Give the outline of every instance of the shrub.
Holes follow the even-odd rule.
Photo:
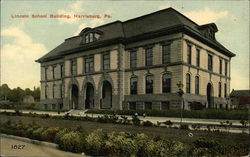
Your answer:
[[[143,124],[143,126],[154,126],[154,124],[150,121],[144,121]]]
[[[77,152],[81,152],[83,151],[84,141],[80,133],[78,132],[71,131],[71,132],[65,134],[61,137],[61,141],[63,141],[59,144],[59,148],[61,148],[61,149],[69,151],[79,153]]]
[[[136,125],[140,125],[140,121],[142,121],[137,117],[139,116],[133,115],[132,120],[133,124]]]
[[[208,155],[211,156],[218,156],[222,154],[222,152],[221,152],[223,149],[221,144],[217,141],[213,139],[212,139],[201,138],[193,142],[194,146],[193,155],[197,155],[204,156]]]
[[[105,151],[103,149],[104,145],[105,147],[105,142],[107,139],[107,135],[100,129],[97,130],[93,132],[88,135],[87,136],[85,139],[86,140],[85,147],[85,152],[88,154],[90,154],[94,156],[107,155]]]
[[[105,152],[109,155],[107,156],[117,156],[121,157],[130,156],[135,156],[138,150],[138,146],[137,146],[135,141],[127,134],[123,132],[118,133],[114,132],[110,132],[112,133],[108,133],[108,139],[105,143],[104,150],[105,148]]]
[[[180,127],[180,129],[189,130],[189,126],[185,124],[181,124]]]
[[[55,137],[58,132],[59,132],[59,128],[55,128],[51,127],[47,129],[42,133],[42,139],[46,141],[49,141],[54,142],[55,141]]]
[[[32,138],[38,140],[44,140],[42,137],[42,133],[44,132],[46,128],[41,127],[39,128],[38,128],[34,130],[33,131],[31,139]]]
[[[66,128],[65,128],[61,130],[56,134],[54,139],[55,143],[58,143],[56,144],[61,145],[62,144],[61,137],[65,134],[70,132],[70,130]]]

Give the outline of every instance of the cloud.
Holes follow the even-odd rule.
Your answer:
[[[26,87],[32,88],[39,85],[40,75],[40,65],[34,61],[43,55],[47,52],[47,51],[44,45],[40,43],[35,43],[29,35],[24,32],[24,31],[17,27],[9,27],[2,30],[1,33],[2,41],[9,39],[12,41],[7,44],[2,45],[1,49],[2,59],[2,70],[1,68],[2,82],[7,84],[13,88],[19,86],[23,88],[28,88]]]
[[[84,11],[83,6],[84,2],[83,4],[83,1],[77,1],[73,3],[66,8],[64,9],[60,9],[56,12],[60,15],[69,15],[72,17],[70,18],[58,18],[58,19],[61,25],[62,24],[73,24],[78,23],[79,19],[78,18],[74,18],[74,15],[77,14],[78,14]]]
[[[185,15],[191,19],[192,20],[199,24],[205,24],[215,22],[219,20],[220,19],[224,18],[228,16],[228,11],[221,11],[217,12],[213,10],[211,10],[211,9],[207,7],[202,10],[196,11],[192,11],[184,13],[184,15]]]

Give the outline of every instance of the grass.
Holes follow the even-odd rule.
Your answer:
[[[16,116],[0,115],[1,123],[3,123],[9,120],[16,122],[20,121],[25,124],[29,124],[33,122],[38,124],[43,127],[52,127],[50,126],[56,127],[76,129],[77,127],[81,127],[84,131],[91,132],[95,130],[100,128],[106,131],[120,131],[132,133],[144,133],[151,137],[156,138],[160,136],[164,138],[169,140],[174,139],[174,140],[189,144],[202,137],[207,138],[215,139],[225,144],[229,144],[242,143],[242,144],[249,143],[249,135],[245,134],[238,134],[222,132],[197,131],[193,131],[173,128],[159,127],[145,127],[141,126],[127,125],[107,123],[102,123],[86,121],[65,120],[61,119],[45,119],[37,117]],[[187,136],[192,131],[193,137]]]

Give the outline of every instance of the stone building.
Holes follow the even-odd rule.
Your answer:
[[[217,108],[221,104],[227,104],[227,99],[230,89],[230,61],[235,55],[220,44],[215,38],[215,34],[218,30],[214,23],[199,25],[172,8],[162,10],[126,21],[117,21],[93,28],[84,28],[78,35],[67,39],[61,44],[36,61],[41,63],[41,103],[43,108],[48,109],[152,109],[166,110],[164,109],[179,109],[183,101],[183,109],[189,109],[193,102],[197,102],[208,108]],[[181,98],[177,93],[179,90],[176,84],[179,82],[184,85],[184,94]]]

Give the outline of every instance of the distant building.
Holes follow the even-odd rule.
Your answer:
[[[233,89],[230,95],[231,102],[232,108],[243,109],[250,107],[250,90],[235,90]]]
[[[31,95],[25,95],[23,98],[23,102],[29,104],[36,102],[34,101],[34,97]]]
[[[201,25],[197,24],[179,12],[172,8],[162,10],[126,21],[117,21],[93,28],[85,28],[76,36],[67,39],[61,44],[36,61],[41,63],[41,104],[44,109],[122,109],[144,109],[148,110],[153,109],[163,110],[172,109],[181,109],[182,99],[178,94],[178,88],[176,84],[179,82],[184,85],[184,109],[190,109],[194,102],[197,104],[201,104],[207,108],[218,108],[221,106],[227,106],[229,98],[231,74],[230,61],[235,55],[219,43],[216,39],[215,34],[218,30],[216,24],[212,23]]]

